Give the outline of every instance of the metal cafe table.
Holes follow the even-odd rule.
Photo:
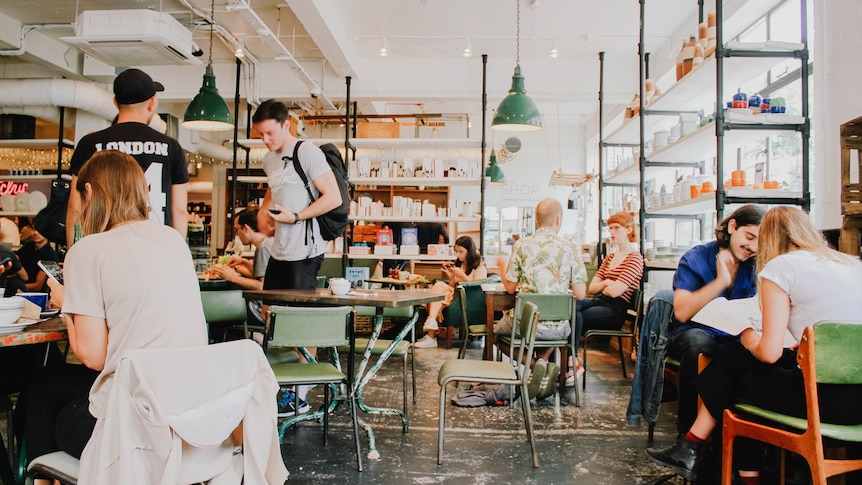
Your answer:
[[[246,299],[260,300],[267,304],[310,304],[318,306],[361,306],[376,307],[372,333],[358,368],[355,373],[353,393],[359,408],[366,413],[400,416],[405,434],[409,425],[406,416],[400,410],[388,408],[371,408],[363,404],[362,397],[363,390],[395,348],[404,338],[411,329],[416,320],[415,316],[399,332],[385,352],[381,354],[376,362],[365,372],[374,347],[382,329],[384,308],[400,308],[444,300],[444,295],[430,292],[426,290],[354,290],[345,295],[333,295],[329,289],[316,289],[314,290],[247,290],[242,293]],[[369,449],[368,458],[374,460],[380,459],[376,447],[376,441],[370,425],[360,419],[360,424],[369,436]],[[297,422],[319,418],[319,413],[307,413],[293,418]],[[352,356],[348,356],[348,363],[352,364]]]

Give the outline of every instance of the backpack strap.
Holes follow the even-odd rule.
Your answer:
[[[288,160],[292,161],[295,171],[302,181],[312,204],[316,200],[313,195],[310,189],[308,178],[301,166],[299,161],[298,150],[303,141],[299,140],[295,145],[292,158],[285,156],[281,158],[285,161],[284,168],[286,168]],[[311,218],[306,220],[306,244],[308,240],[309,234],[311,234],[312,243],[314,243],[314,237]]]

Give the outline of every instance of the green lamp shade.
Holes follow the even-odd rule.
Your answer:
[[[489,161],[489,164],[485,171],[485,176],[489,178],[492,183],[497,183],[501,184],[505,183],[505,176],[502,170],[497,163],[495,154],[491,153]]]
[[[507,95],[500,104],[492,121],[492,128],[501,131],[532,132],[542,130],[542,117],[536,105],[526,94],[524,77],[521,75],[520,66],[516,65],[512,81],[512,85]]]
[[[211,63],[209,64],[203,77],[203,84],[199,92],[190,103],[184,114],[182,125],[189,129],[201,131],[226,131],[234,128],[233,119],[226,102],[220,95],[216,87],[216,82]]]

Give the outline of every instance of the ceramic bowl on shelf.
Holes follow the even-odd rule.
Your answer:
[[[5,194],[0,197],[0,210],[7,212],[14,212],[16,209],[15,199],[13,195],[9,194]]]
[[[30,194],[26,192],[23,192],[16,195],[15,200],[15,207],[17,211],[22,212],[26,212],[30,211]]]

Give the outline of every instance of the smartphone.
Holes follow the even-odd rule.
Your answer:
[[[49,278],[62,285],[63,284],[63,274],[62,269],[57,262],[49,260],[41,260],[36,264],[46,273]]]
[[[276,208],[272,208],[268,209],[270,213],[275,214],[280,214],[281,212],[281,210]]]
[[[0,261],[0,266],[4,266],[8,263],[12,261],[12,258],[10,257],[6,257],[1,260]]]

